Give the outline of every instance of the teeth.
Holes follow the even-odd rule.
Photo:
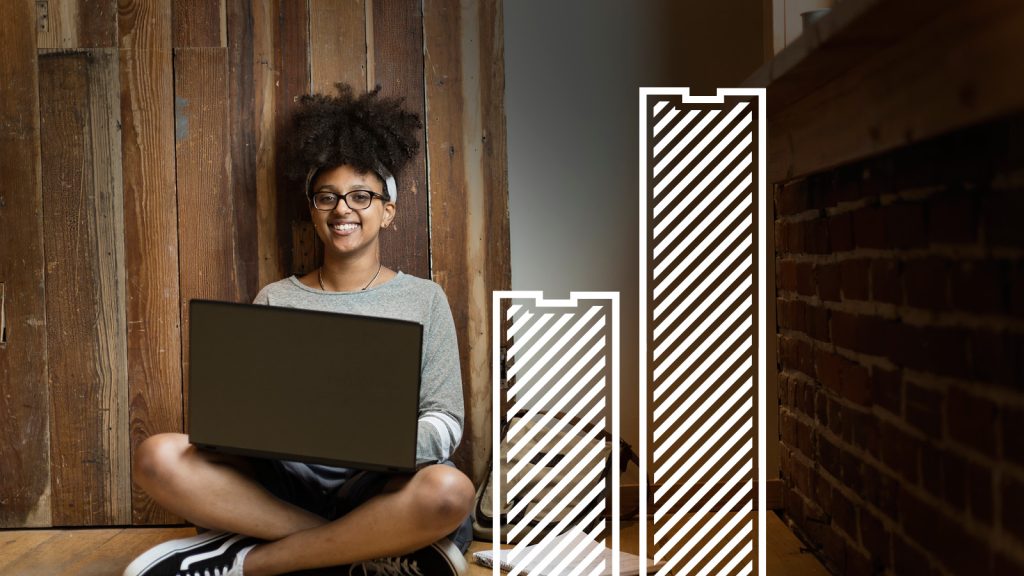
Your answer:
[[[336,224],[331,227],[334,229],[340,231],[350,231],[355,229],[359,227],[359,225],[354,223],[344,223],[340,224]]]

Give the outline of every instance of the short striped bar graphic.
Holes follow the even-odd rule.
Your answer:
[[[641,236],[641,377],[641,494],[641,518],[650,512],[653,549],[647,550],[649,527],[641,522],[641,553],[660,563],[654,574],[740,575],[764,573],[764,559],[757,543],[763,541],[763,514],[755,516],[755,502],[764,503],[763,486],[763,413],[763,346],[764,242],[763,238],[764,206],[764,90],[720,90],[717,96],[691,97],[686,89],[642,89],[640,94]]]
[[[609,470],[609,463],[619,461],[618,437],[619,304],[618,293],[598,292],[573,292],[568,300],[545,300],[539,292],[494,292],[492,332],[495,367],[501,362],[500,350],[505,350],[505,385],[502,389],[497,371],[494,375],[494,441],[493,478],[503,480],[494,484],[495,547],[500,542],[512,543],[510,576],[522,575],[524,564],[541,573],[589,576],[607,568],[597,556],[601,547],[583,545],[586,540],[561,540],[563,546],[551,541],[557,536],[572,531],[615,550],[613,573],[618,575],[618,523],[606,523],[607,516],[617,517],[619,489],[618,473]],[[505,439],[505,450],[501,449],[500,439]]]

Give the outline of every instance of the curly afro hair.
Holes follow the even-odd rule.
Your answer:
[[[350,85],[338,83],[338,96],[316,94],[301,96],[292,119],[291,158],[288,176],[298,181],[306,181],[315,171],[347,164],[362,173],[372,172],[384,179],[383,171],[398,175],[419,150],[417,131],[423,127],[418,116],[402,107],[404,99],[380,96],[380,87],[357,96]],[[303,190],[307,196],[310,190]]]

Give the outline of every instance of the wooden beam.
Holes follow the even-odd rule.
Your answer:
[[[334,94],[335,84],[340,82],[351,85],[357,93],[366,91],[367,42],[366,33],[366,9],[363,0],[310,0],[310,65],[313,92]]]
[[[125,250],[130,426],[132,452],[148,436],[161,432],[179,432],[183,430],[176,187],[174,173],[174,116],[170,1],[148,2],[140,0],[121,0],[119,12],[120,65],[125,234]],[[132,519],[134,524],[171,524],[181,520],[158,508],[138,486],[133,486]]]
[[[177,48],[190,47],[227,47],[226,0],[173,0],[172,11],[172,29],[173,47]]]
[[[423,52],[423,13],[420,1],[398,2],[378,1],[373,2],[373,46],[374,78],[382,87],[381,95],[404,97],[406,108],[426,119],[425,108]],[[393,225],[381,237],[381,251],[383,263],[391,268],[424,278],[430,278],[430,255],[426,169],[426,133],[421,131],[419,153],[400,174],[396,174],[400,197]]]
[[[834,167],[1024,109],[1024,93],[1020,88],[1020,78],[1024,76],[1024,59],[1006,56],[1024,52],[1024,4],[994,0],[970,2],[939,0],[923,10],[911,0],[851,0],[838,4],[832,13],[816,23],[813,33],[793,43],[747,81],[746,85],[768,85],[768,180],[775,182]]]
[[[37,33],[37,44],[40,49],[102,48],[117,47],[117,0],[37,0],[35,4],[36,16],[34,27]]]
[[[131,517],[126,321],[124,285],[124,232],[120,137],[117,130],[120,112],[116,49],[93,49],[86,52],[59,52],[40,55],[39,69],[42,179],[46,261],[46,293],[48,348],[59,352],[49,357],[48,376],[52,419],[50,425],[54,524],[62,526],[128,524]]]
[[[47,365],[42,207],[39,158],[40,142],[35,3],[31,0],[20,0],[6,4],[0,27],[0,114],[0,200],[0,281],[4,286],[4,313],[6,325],[6,343],[0,345],[0,436],[0,461],[4,470],[0,477],[0,527],[50,526],[51,518]]]
[[[184,406],[188,406],[189,342],[189,301],[194,298],[233,301],[242,301],[244,290],[240,284],[242,255],[252,244],[246,239],[238,237],[234,223],[235,211],[228,160],[230,153],[226,48],[177,48],[175,52],[175,158],[178,205],[178,225],[182,358]]]

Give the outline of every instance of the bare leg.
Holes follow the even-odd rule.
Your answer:
[[[474,493],[471,482],[463,473],[449,466],[435,465],[423,469],[409,479],[398,479],[391,486],[397,490],[376,496],[346,515],[328,524],[295,533],[283,539],[258,546],[246,557],[244,569],[247,576],[270,576],[294,570],[338,565],[411,552],[439,540],[454,530],[465,518],[471,509]]]
[[[266,576],[304,569],[344,564],[410,552],[436,541],[454,530],[470,511],[474,494],[471,482],[459,470],[441,465],[426,467],[413,476],[394,478],[382,494],[371,499],[345,516],[329,523],[323,518],[276,498],[245,472],[245,460],[199,451],[182,434],[161,434],[146,440],[138,451],[136,463],[139,483],[154,499],[170,511],[204,527],[244,534],[271,541],[252,549],[245,560],[246,576]]]
[[[158,503],[169,511],[205,528],[240,533],[266,540],[276,540],[296,532],[324,524],[326,519],[277,498],[244,472],[247,463],[244,459],[202,451],[188,443],[188,436],[181,434],[159,434],[149,438],[140,445],[136,455],[137,480],[143,489]]]

